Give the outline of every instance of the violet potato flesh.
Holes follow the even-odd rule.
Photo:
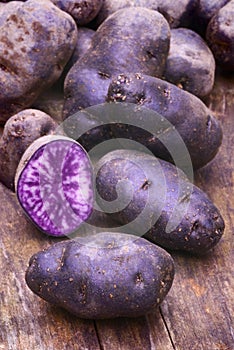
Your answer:
[[[61,236],[68,235],[77,230],[82,223],[91,215],[93,202],[92,173],[92,169],[89,158],[83,148],[75,141],[66,137],[52,135],[43,137],[35,141],[27,150],[24,154],[18,167],[15,183],[16,191],[18,199],[22,207],[31,220],[37,225],[39,229],[51,236]]]

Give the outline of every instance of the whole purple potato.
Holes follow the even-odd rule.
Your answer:
[[[212,18],[208,25],[206,34],[206,38],[209,45],[213,53],[217,63],[225,70],[234,72],[234,0],[233,0],[219,10]]]
[[[39,252],[31,257],[26,274],[26,282],[30,289],[46,301],[63,308],[81,318],[92,319],[101,319],[123,317],[137,317],[153,311],[163,300],[171,287],[174,275],[174,265],[171,256],[165,251],[142,238],[126,234],[105,232],[82,238],[57,243],[46,250]]]
[[[164,80],[141,74],[121,74],[113,78],[109,88],[106,101],[114,103],[105,103],[106,114],[110,116],[105,125],[101,123],[103,119],[102,113],[95,113],[99,109],[94,106],[85,111],[81,111],[75,115],[73,119],[76,126],[75,130],[85,130],[78,140],[88,152],[94,147],[105,140],[123,138],[133,140],[149,148],[152,153],[160,158],[173,162],[169,146],[181,153],[180,158],[183,159],[184,152],[181,148],[182,141],[188,152],[192,162],[193,167],[196,169],[205,165],[214,158],[217,153],[222,142],[222,130],[220,122],[216,119],[212,112],[200,99],[193,95]],[[122,109],[121,114],[126,119],[122,123],[114,118],[116,108]],[[75,138],[77,136],[72,134],[72,130],[68,126],[66,131],[71,137]],[[173,137],[175,129],[183,140],[179,141],[178,137]],[[137,126],[140,120],[145,121],[141,128]]]
[[[168,22],[171,28],[182,26],[187,26],[189,23],[189,19],[194,8],[194,0],[179,0],[175,1],[167,0],[103,0],[103,4],[97,16],[94,21],[95,26],[99,26],[105,19],[113,13],[121,9],[129,7],[142,7],[154,10],[159,12],[164,15]]]
[[[18,199],[20,204],[27,215],[40,230],[51,236],[63,236],[71,234],[79,228],[82,223],[88,219],[92,212],[93,206],[93,194],[92,167],[88,155],[80,145],[72,139],[63,136],[55,135],[48,135],[40,138],[30,145],[23,155],[18,167],[15,180],[15,186]]]
[[[38,110],[32,109],[24,110],[13,116],[7,121],[4,127],[3,134],[0,140],[0,181],[5,185],[12,190],[14,190],[14,180],[17,167],[23,154],[32,142],[44,135],[52,134],[58,126],[56,122],[48,115]]]
[[[105,99],[110,81],[112,76],[126,71],[133,72],[143,72],[150,75],[161,76],[164,70],[167,56],[169,51],[170,29],[167,22],[161,14],[155,11],[140,7],[123,9],[116,12],[107,19],[98,29],[93,37],[91,46],[87,53],[81,57],[72,68],[67,75],[65,82],[65,93],[64,116],[66,118],[80,109],[105,102]]]
[[[108,212],[113,200],[110,216],[120,223],[119,232],[126,231],[136,233],[167,249],[186,251],[197,254],[204,254],[215,246],[223,235],[225,224],[219,211],[205,194],[197,187],[189,182],[184,173],[171,164],[146,153],[123,149],[110,152],[100,159],[96,166],[96,187],[100,197],[107,202],[97,201],[104,212]]]
[[[181,28],[171,30],[171,34],[170,49],[164,74],[166,80],[186,90],[199,97],[203,97],[209,94],[213,88],[215,75],[215,60],[211,51],[203,39],[196,33],[189,29]]]
[[[73,17],[77,24],[77,25],[82,26],[87,24],[93,20],[96,16],[100,10],[103,2],[103,0],[52,0],[52,2],[62,10],[68,13]]]
[[[53,84],[60,76],[74,49],[77,38],[77,30],[76,25],[72,17],[59,9],[48,0],[42,0],[39,2],[35,0],[29,0],[26,2],[17,2],[6,4],[0,14],[0,108],[1,110],[0,123],[4,123],[9,117],[31,105],[43,90]]]

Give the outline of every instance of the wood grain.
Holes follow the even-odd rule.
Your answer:
[[[205,190],[219,208],[226,221],[226,228],[224,236],[219,245],[207,255],[199,258],[185,254],[173,253],[176,269],[175,281],[171,290],[159,309],[142,318],[93,321],[81,320],[60,309],[51,306],[33,294],[26,286],[24,276],[28,261],[32,254],[52,244],[56,240],[47,237],[41,233],[26,219],[19,206],[14,195],[0,183],[0,264],[1,268],[0,281],[0,350],[53,350],[97,350],[127,350],[133,348],[139,350],[234,350],[234,344],[233,318],[234,312],[234,271],[233,267],[234,257],[233,237],[234,231],[234,189],[233,182],[234,156],[233,152],[234,138],[234,78],[217,76],[215,88],[207,102],[223,124],[224,136],[222,148],[213,162],[196,173],[196,184]]]

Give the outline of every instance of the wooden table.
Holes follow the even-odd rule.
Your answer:
[[[81,320],[60,309],[51,306],[32,293],[25,284],[24,276],[28,261],[31,255],[54,242],[54,240],[46,237],[36,229],[25,217],[16,201],[15,195],[0,185],[0,213],[1,217],[0,238],[0,349],[8,350],[83,350],[87,349],[122,350],[234,350],[234,327],[233,323],[234,313],[234,251],[233,246],[234,234],[234,155],[233,151],[234,139],[234,78],[218,76],[214,90],[207,102],[223,124],[224,136],[223,144],[219,153],[213,162],[196,173],[196,184],[206,191],[211,198],[220,209],[226,222],[226,229],[222,241],[210,254],[202,258],[194,257],[180,253],[172,253],[175,260],[176,274],[173,286],[160,308],[146,317],[134,319],[122,319],[98,321]]]

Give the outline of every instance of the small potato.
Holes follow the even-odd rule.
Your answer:
[[[64,118],[68,117],[76,112],[80,109],[105,102],[105,99],[112,76],[126,71],[135,72],[140,72],[151,75],[161,76],[165,68],[166,60],[169,51],[170,31],[169,25],[162,15],[155,11],[144,8],[127,8],[116,12],[107,19],[99,28],[93,37],[91,46],[87,53],[80,58],[69,72],[65,80],[65,93]]]
[[[93,20],[99,12],[103,2],[102,0],[52,0],[52,2],[62,10],[68,13],[73,17],[79,27],[87,24]]]
[[[96,166],[96,189],[104,203],[99,198],[98,203],[103,211],[108,212],[111,206],[111,217],[123,225],[118,228],[119,232],[127,230],[138,234],[167,249],[186,251],[197,254],[205,253],[214,247],[219,241],[224,231],[224,222],[221,215],[216,207],[200,189],[189,182],[184,173],[171,164],[146,153],[123,149],[110,152],[100,159]]]
[[[5,5],[0,14],[0,105],[1,112],[0,117],[0,123],[5,123],[8,118],[20,111],[31,106],[40,93],[53,84],[60,76],[74,49],[77,38],[77,30],[75,22],[70,16],[53,5],[51,1],[45,0],[29,0],[25,2],[13,2]]]
[[[172,258],[167,252],[145,240],[136,236],[117,233],[109,233],[105,232],[75,240],[64,241],[34,255],[30,260],[26,275],[26,282],[30,289],[42,298],[51,303],[64,308],[79,317],[89,319],[99,319],[123,317],[137,317],[153,311],[163,300],[171,287],[174,275],[174,266]]]
[[[217,63],[225,70],[234,72],[234,0],[231,0],[228,4],[221,8],[212,18],[207,28],[206,37],[208,43],[213,53]]]
[[[32,109],[24,110],[13,116],[6,122],[0,142],[0,181],[5,185],[12,190],[14,190],[14,179],[17,167],[23,154],[32,142],[44,135],[52,134],[58,126],[56,122],[48,115],[38,110]]]
[[[210,93],[214,85],[215,69],[215,60],[211,51],[203,39],[196,33],[191,30],[184,28],[178,28],[171,31],[170,51],[168,56],[164,75],[166,80],[186,90],[199,97],[204,97]]]

